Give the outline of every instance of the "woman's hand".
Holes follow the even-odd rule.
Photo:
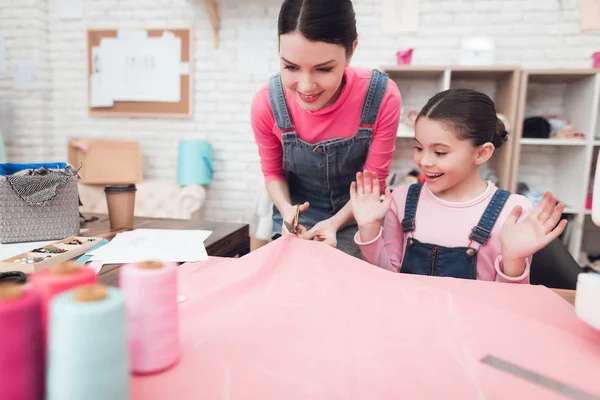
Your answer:
[[[282,213],[283,221],[287,221],[288,223],[292,224],[296,214],[297,207],[290,204],[286,209],[285,213]],[[304,226],[299,224],[298,229],[296,235],[300,236],[308,231]],[[301,203],[299,212],[301,213],[305,211],[309,208],[310,204],[306,202],[302,204]],[[286,234],[290,233],[287,228],[285,222],[282,226],[282,235],[286,235]]]
[[[333,247],[337,247],[337,241],[336,237],[339,226],[336,225],[331,218],[325,220],[318,223],[311,229],[303,234],[301,237],[305,239],[320,241],[325,243]]]

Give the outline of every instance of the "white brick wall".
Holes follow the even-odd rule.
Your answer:
[[[0,32],[3,36],[7,63],[7,72],[0,74],[0,100],[10,100],[13,106],[14,128],[13,140],[7,144],[7,156],[9,161],[40,161],[51,156],[48,146],[52,139],[53,133],[50,126],[51,112],[48,106],[48,102],[52,93],[51,88],[51,76],[48,55],[48,38],[47,29],[48,17],[47,2],[38,0],[8,1],[4,0],[0,3]],[[32,59],[37,67],[37,88],[30,90],[14,90],[13,73],[23,60]]]
[[[205,214],[216,220],[247,220],[256,185],[261,180],[257,153],[249,123],[250,102],[254,93],[277,68],[276,20],[281,0],[219,0],[221,20],[220,47],[215,50],[208,17],[200,0],[84,0],[83,19],[70,21],[58,19],[55,14],[55,0],[0,0],[0,31],[5,38],[9,67],[18,59],[33,57],[39,64],[40,88],[34,91],[15,91],[9,74],[0,74],[0,99],[11,99],[15,106],[17,139],[7,147],[10,161],[34,161],[65,158],[67,138],[77,135],[94,137],[136,139],[143,143],[145,176],[152,178],[176,179],[177,143],[180,139],[195,138],[209,140],[215,147],[215,179],[210,189]],[[371,68],[394,63],[396,50],[411,47],[417,49],[412,61],[416,64],[452,64],[458,61],[458,48],[462,38],[471,35],[488,35],[495,38],[498,64],[531,67],[586,67],[591,65],[591,53],[600,50],[600,32],[581,33],[579,27],[579,2],[575,0],[529,0],[525,1],[491,0],[421,0],[420,32],[412,35],[387,35],[381,32],[381,0],[354,0],[361,43],[352,64]],[[158,27],[194,25],[195,60],[194,113],[191,120],[158,120],[119,118],[93,118],[88,115],[85,51],[85,27]],[[398,140],[400,157],[410,160],[411,146],[407,140]],[[393,165],[405,169],[411,167],[397,157]],[[535,164],[545,162],[536,158]]]

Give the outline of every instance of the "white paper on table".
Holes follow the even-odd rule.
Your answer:
[[[0,260],[5,260],[16,256],[20,254],[28,252],[34,249],[42,247],[56,242],[57,241],[44,241],[42,242],[30,242],[10,244],[0,244]]]
[[[185,230],[163,229],[146,229],[140,228],[132,231],[127,231],[120,234],[126,236],[139,236],[148,237],[153,236],[157,238],[162,238],[166,235],[180,235],[186,237],[191,236],[190,232],[193,233],[194,238],[203,242],[211,236],[213,232],[206,230]]]
[[[419,25],[419,16],[420,0],[382,0],[382,29],[384,33],[413,33],[418,31]]]
[[[86,253],[92,256],[91,261],[101,261],[105,264],[126,263],[133,263],[151,260],[156,260],[166,262],[182,262],[205,261],[209,259],[204,244],[204,240],[209,237],[212,232],[200,230],[170,230],[138,229],[130,232],[120,233],[106,245]]]

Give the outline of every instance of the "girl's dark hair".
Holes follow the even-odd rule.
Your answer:
[[[475,147],[491,142],[497,148],[501,147],[509,138],[504,124],[497,116],[493,101],[485,94],[474,90],[466,89],[450,89],[437,94],[430,99],[420,112],[417,118],[426,117],[430,119],[439,121],[453,128],[458,134],[460,139],[470,140]]]
[[[352,55],[353,43],[357,38],[355,14],[351,0],[284,0],[280,10],[278,21],[278,36],[298,30],[307,40],[325,42],[340,45],[345,48],[347,55]]]

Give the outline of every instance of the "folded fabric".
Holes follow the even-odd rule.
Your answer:
[[[38,169],[44,167],[48,169],[62,169],[66,168],[68,164],[61,162],[56,162],[54,163],[40,163],[22,164],[8,163],[0,164],[0,175],[4,176],[11,175],[24,170],[31,169]]]
[[[66,168],[58,170],[51,170],[44,167],[32,170],[23,175],[13,174],[6,177],[12,188],[23,200],[32,205],[43,205],[56,196],[57,187],[77,175],[77,171],[68,164]]]

